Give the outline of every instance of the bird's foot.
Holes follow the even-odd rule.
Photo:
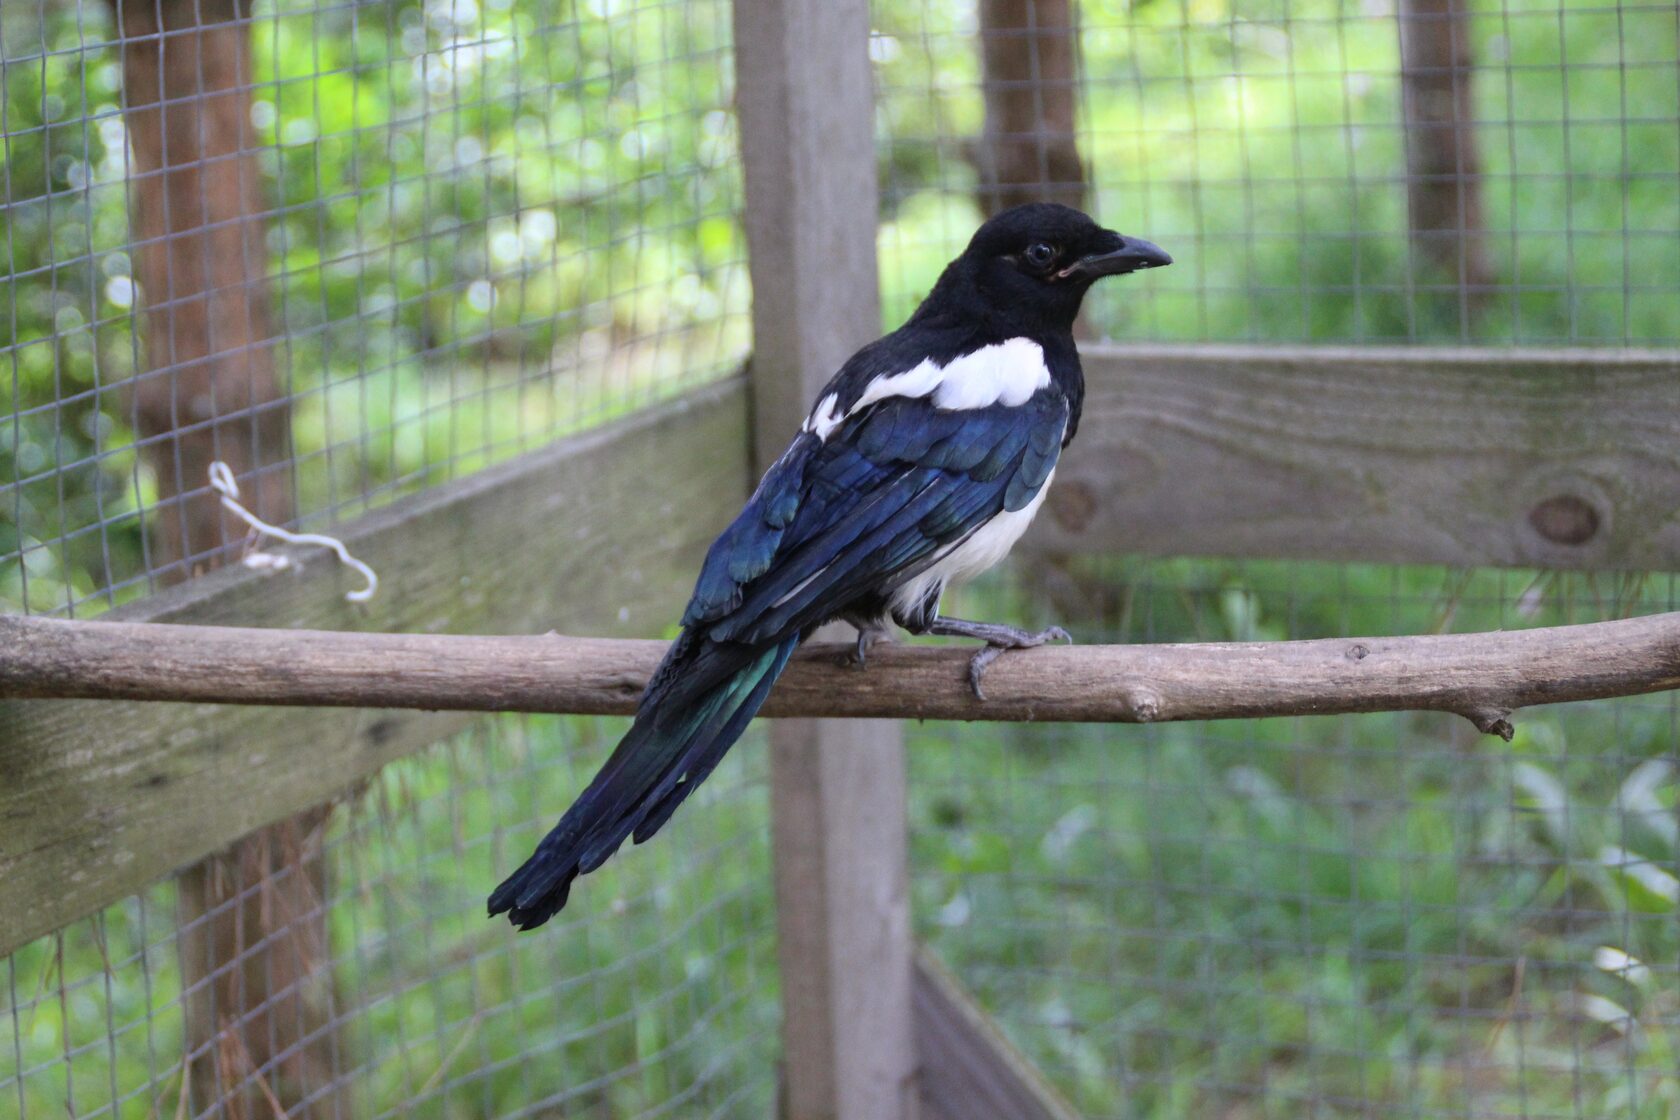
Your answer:
[[[1068,632],[1059,626],[1054,626],[1035,632],[997,623],[971,622],[965,620],[937,618],[930,628],[930,632],[947,636],[966,637],[983,641],[987,644],[971,658],[968,675],[970,686],[976,698],[986,700],[982,685],[985,670],[1004,650],[1033,648],[1057,640],[1071,643],[1072,639]]]
[[[970,661],[968,677],[971,689],[977,700],[986,700],[982,684],[985,670],[1004,650],[1033,648],[1057,640],[1072,643],[1072,638],[1062,627],[1053,626],[1039,632],[1015,631],[1005,642],[990,642],[975,653]]]
[[[878,627],[860,628],[859,630],[854,651],[849,659],[852,665],[861,670],[865,668],[869,651],[877,642],[890,639],[889,633],[886,629]]]

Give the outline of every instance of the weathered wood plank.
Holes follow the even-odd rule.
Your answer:
[[[384,631],[539,631],[551,628],[627,637],[660,633],[679,612],[703,549],[738,508],[747,487],[747,401],[743,384],[735,380],[392,505],[344,528],[345,540],[383,576],[379,596],[361,607],[341,599],[360,579],[320,551],[298,554],[294,571],[267,577],[232,568],[171,589],[111,616],[128,620]],[[433,742],[464,723],[464,717],[332,710],[82,702],[0,703],[0,953],[83,916],[254,830],[342,792],[386,763]]]
[[[1122,552],[1606,570],[1680,569],[1680,353],[1366,348],[1136,347],[1105,345],[1083,348],[1089,391],[1082,424],[1026,546],[1053,552]]]
[[[900,726],[894,721],[782,719],[771,724],[772,837],[783,1016],[784,1097],[780,1115],[787,1120],[910,1120],[914,1074],[914,1048],[911,1028],[909,950],[911,943],[907,850],[905,764]]]
[[[817,392],[851,353],[881,333],[875,237],[878,214],[867,0],[742,0],[733,6],[736,48],[737,97],[746,197],[744,219],[753,289],[753,389],[757,463],[761,471],[777,458],[796,432]]]
[[[868,0],[737,0],[733,7],[750,270],[754,295],[752,364],[756,459],[761,470],[786,447],[819,389],[851,352],[880,333],[875,236],[877,213]],[[783,1116],[791,1120],[901,1120],[913,1112],[904,748],[896,724],[779,721],[771,729],[771,789],[783,1020]]]
[[[920,1073],[921,1120],[1076,1120],[1077,1113],[1054,1090],[1028,1058],[1017,1049],[954,976],[925,948],[919,948],[914,961],[913,1004]]]

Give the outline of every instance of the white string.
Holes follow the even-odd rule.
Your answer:
[[[346,601],[366,602],[378,589],[378,576],[372,568],[351,555],[341,540],[330,536],[310,533],[300,534],[266,523],[251,513],[239,503],[239,489],[232,470],[223,461],[213,461],[209,467],[209,482],[211,487],[222,495],[221,503],[224,508],[247,524],[255,533],[292,544],[320,546],[333,550],[341,562],[359,572],[367,582],[365,588],[345,593]],[[246,567],[258,570],[282,570],[290,566],[287,557],[253,550],[244,557],[243,562]]]

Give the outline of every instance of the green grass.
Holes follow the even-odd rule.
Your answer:
[[[1645,5],[1473,3],[1474,101],[1488,249],[1498,287],[1473,309],[1461,301],[1455,279],[1415,256],[1408,245],[1396,30],[1391,6],[1357,7],[1334,0],[1215,0],[1209,3],[1082,3],[1080,142],[1097,214],[1116,228],[1150,237],[1176,255],[1175,267],[1094,291],[1089,316],[1100,334],[1123,339],[1289,342],[1439,342],[1669,346],[1680,340],[1680,99],[1673,11]],[[969,8],[951,4],[913,8],[877,5],[880,56],[883,183],[888,212],[882,248],[889,321],[906,313],[979,220],[966,142],[981,123]]]
[[[539,934],[523,936],[484,915],[483,899],[500,875],[518,864],[614,742],[625,721],[507,716],[483,721],[472,731],[382,772],[370,789],[337,807],[327,848],[332,896],[327,900],[333,970],[355,1117],[414,1116],[442,1119],[516,1115],[582,1117],[767,1115],[773,1079],[776,991],[760,736],[750,737],[699,795],[673,839],[615,861],[580,887],[577,904]],[[174,1116],[180,1103],[182,1017],[171,889],[163,886],[21,951],[0,967],[0,1115],[87,1117],[119,1099],[121,1117]],[[22,1083],[10,1083],[16,1054]]]
[[[1660,698],[1522,712],[1512,744],[1480,736],[1457,717],[1411,714],[1134,727],[919,726],[911,735],[915,893],[920,928],[1088,1116],[1161,1118],[1221,1116],[1671,1116],[1680,1105],[1680,988],[1672,702]],[[1047,582],[1062,593],[1016,593],[1000,581],[965,609],[1009,612],[1032,622],[1072,619],[1082,641],[1271,638],[1526,626],[1672,605],[1667,581],[1600,586],[1557,577],[1538,585],[1529,614],[1512,609],[1528,585],[1521,576],[1303,565],[1134,562],[1082,565]]]

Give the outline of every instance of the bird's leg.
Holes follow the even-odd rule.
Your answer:
[[[860,669],[865,668],[869,650],[879,641],[889,639],[889,631],[884,627],[876,625],[874,626],[860,626],[852,659],[853,664]]]
[[[987,643],[970,660],[969,682],[976,698],[983,700],[982,680],[985,669],[1003,650],[1033,648],[1054,640],[1072,642],[1071,636],[1062,627],[1054,626],[1035,632],[999,623],[976,622],[936,615],[926,632],[936,635],[975,639]]]

